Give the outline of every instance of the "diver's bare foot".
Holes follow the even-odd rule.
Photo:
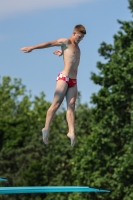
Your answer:
[[[43,128],[42,131],[43,142],[47,145],[48,143],[48,130],[45,130],[45,128]]]
[[[68,133],[67,136],[70,138],[71,142],[71,143],[72,148],[75,144],[75,139],[76,141],[75,134]]]

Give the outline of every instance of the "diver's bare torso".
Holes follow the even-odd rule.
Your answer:
[[[62,70],[62,74],[63,74],[69,77],[69,78],[76,79],[77,75],[78,67],[80,60],[80,50],[78,44],[83,37],[84,35],[82,34],[77,36],[79,37],[75,40],[78,42],[75,42],[73,38],[62,38],[51,42],[47,42],[40,44],[32,46],[24,47],[20,49],[26,53],[28,53],[35,49],[47,48],[50,47],[55,46],[59,46],[61,47],[64,61],[64,69]],[[54,53],[57,55],[59,54]]]
[[[71,78],[75,79],[77,76],[78,67],[80,60],[80,50],[78,44],[73,43],[69,38],[67,42],[67,43],[62,45],[62,47],[61,45],[63,55],[64,63],[64,69],[62,70],[62,74],[63,74],[69,77],[70,78]]]

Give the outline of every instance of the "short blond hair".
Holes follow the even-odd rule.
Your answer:
[[[80,24],[79,24],[75,26],[74,29],[74,30],[84,34],[86,34],[86,30],[84,26]]]

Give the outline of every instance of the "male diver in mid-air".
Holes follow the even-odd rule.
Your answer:
[[[71,142],[71,146],[74,146],[76,137],[75,136],[75,130],[74,126],[75,118],[74,113],[75,109],[75,105],[77,94],[77,75],[78,67],[80,60],[80,49],[78,45],[78,44],[83,38],[86,33],[86,28],[82,25],[75,25],[74,29],[70,38],[63,38],[49,42],[47,42],[33,46],[29,46],[21,48],[22,51],[26,53],[30,52],[35,49],[48,48],[48,47],[59,46],[61,47],[61,50],[56,50],[55,49],[54,54],[59,56],[63,55],[64,61],[64,67],[62,71],[58,74],[56,81],[56,85],[53,102],[47,112],[45,123],[45,125],[42,131],[43,140],[45,144],[48,144],[48,137],[51,123],[55,113],[60,106],[64,98],[65,97],[66,97],[67,105],[66,120],[67,118],[68,126],[69,130],[67,136],[70,138]]]

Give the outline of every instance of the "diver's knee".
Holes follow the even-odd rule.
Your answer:
[[[52,103],[51,108],[54,112],[55,111],[60,107],[61,103],[58,102],[53,104]]]
[[[70,109],[74,110],[75,108],[75,101],[70,101],[68,105],[68,109]]]

